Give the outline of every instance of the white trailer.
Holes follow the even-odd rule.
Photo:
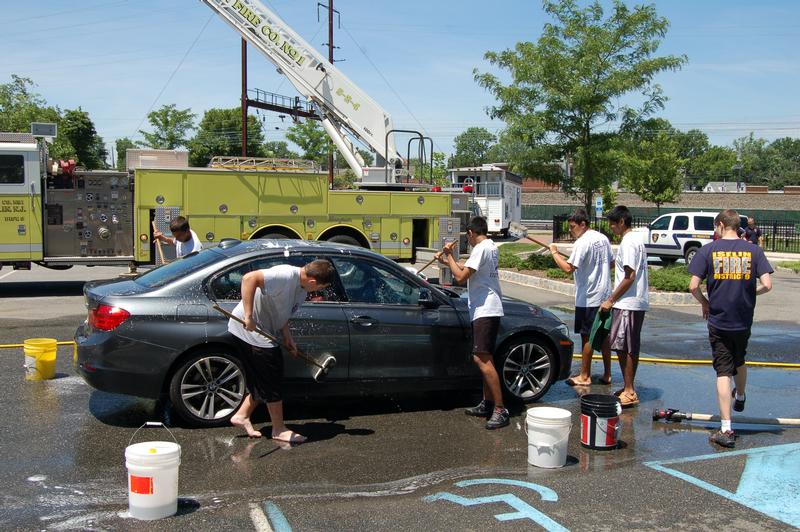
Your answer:
[[[521,208],[522,178],[508,170],[508,165],[501,163],[493,163],[475,167],[454,168],[448,170],[450,182],[452,187],[472,193],[472,201],[480,209],[481,213],[486,219],[490,233],[506,236],[512,223],[520,224],[521,218]]]

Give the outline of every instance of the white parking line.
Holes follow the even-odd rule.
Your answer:
[[[12,270],[2,275],[0,275],[0,280],[4,279],[4,278],[9,276],[16,272],[14,271],[16,270]]]
[[[255,528],[257,532],[274,532],[263,510],[258,504],[250,503],[250,516]]]

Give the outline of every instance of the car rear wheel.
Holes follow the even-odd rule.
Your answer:
[[[546,394],[556,377],[556,358],[551,349],[544,345],[539,340],[524,337],[513,340],[498,357],[496,365],[505,397],[511,401],[519,403],[527,403],[536,401]]]
[[[184,362],[172,376],[170,387],[170,399],[175,410],[185,421],[194,426],[209,427],[226,424],[239,407],[247,392],[243,366],[237,357],[221,349],[208,349],[196,354]]]
[[[686,250],[684,254],[685,261],[687,266],[690,264],[699,249],[699,247],[695,246],[691,246],[686,249]]]

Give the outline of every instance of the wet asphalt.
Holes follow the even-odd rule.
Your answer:
[[[73,372],[71,347],[59,347],[56,380],[25,382],[22,349],[0,349],[0,378],[5,397],[0,424],[0,505],[4,529],[175,530],[266,530],[264,522],[274,530],[450,530],[557,529],[587,530],[687,528],[691,529],[778,530],[800,526],[800,517],[744,493],[779,489],[785,507],[800,507],[800,485],[781,485],[780,467],[800,470],[800,429],[765,425],[740,425],[736,452],[718,449],[707,441],[714,424],[652,422],[651,411],[657,407],[715,414],[714,377],[711,367],[641,364],[637,381],[642,405],[622,413],[621,448],[607,452],[581,448],[578,428],[579,392],[560,381],[537,406],[554,406],[574,413],[566,467],[552,471],[529,466],[524,411],[514,410],[510,428],[486,432],[480,420],[464,416],[461,409],[476,402],[477,394],[436,394],[306,401],[286,404],[288,424],[310,437],[307,444],[284,448],[269,440],[249,440],[233,427],[189,430],[173,419],[167,404],[93,391]],[[41,336],[68,340],[85,316],[80,295],[80,277],[104,276],[102,269],[62,272],[17,272],[0,280],[0,344]],[[136,429],[148,420],[164,420],[182,447],[179,511],[175,517],[147,523],[128,518],[124,450]],[[750,351],[753,359],[800,363],[799,324],[792,301],[800,291],[800,277],[778,273],[775,293],[767,295],[758,309]],[[706,338],[698,307],[653,308],[646,321],[643,350],[647,355],[678,358],[709,358]],[[800,417],[799,371],[751,367],[746,415],[762,417]],[[570,297],[504,284],[505,293],[554,309],[571,326]],[[165,429],[147,428],[137,434],[136,442],[170,438]],[[770,459],[758,461],[750,451],[766,448]],[[610,393],[616,386],[592,386],[592,393]],[[699,456],[704,458],[677,464],[656,463]],[[255,426],[269,427],[262,413]],[[622,381],[614,365],[613,380]]]

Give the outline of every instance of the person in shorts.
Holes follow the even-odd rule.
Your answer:
[[[773,270],[761,248],[739,238],[737,234],[741,220],[735,210],[724,210],[715,219],[715,230],[720,238],[702,247],[697,253],[688,267],[691,278],[689,288],[701,305],[703,318],[708,320],[709,339],[712,351],[713,366],[716,372],[716,389],[720,412],[720,430],[711,434],[709,438],[711,442],[721,446],[731,448],[735,446],[735,435],[731,427],[731,401],[736,412],[744,411],[746,396],[745,391],[747,376],[745,358],[752,325],[757,296],[769,292],[772,287],[771,275]],[[700,283],[706,279],[708,298],[701,292]],[[731,379],[735,384],[731,390]]]
[[[568,378],[565,382],[572,386],[588,386],[592,384],[591,375],[591,364],[594,351],[590,342],[591,330],[600,305],[610,293],[610,265],[613,260],[611,245],[607,237],[589,226],[589,218],[585,209],[580,208],[567,218],[571,235],[576,239],[570,257],[565,259],[559,255],[557,244],[550,244],[550,251],[557,266],[566,273],[573,275],[575,283],[575,296],[574,333],[580,334],[582,342],[581,370],[579,374]],[[603,359],[604,371],[599,380],[600,384],[611,385],[611,362],[609,344],[607,340],[603,342],[601,351]]]
[[[458,263],[453,255],[453,249],[457,242],[448,243],[437,256],[441,263],[449,267],[457,283],[468,282],[468,304],[472,326],[473,342],[473,359],[482,374],[483,384],[483,400],[476,406],[468,409],[464,412],[468,415],[489,418],[484,428],[491,430],[507,426],[510,422],[509,412],[504,406],[499,377],[493,362],[493,354],[500,323],[500,318],[504,315],[498,269],[498,250],[493,241],[487,237],[488,227],[485,217],[475,217],[470,220],[466,230],[468,242],[472,248],[469,258],[463,265]]]
[[[615,268],[615,287],[609,298],[601,304],[601,311],[612,311],[612,324],[609,336],[611,350],[616,352],[623,376],[623,388],[613,393],[618,396],[622,407],[632,407],[640,404],[634,385],[639,359],[642,327],[646,311],[649,309],[649,282],[646,250],[642,239],[631,229],[632,217],[626,206],[618,205],[606,215],[613,234],[622,237],[614,262]]]
[[[247,375],[248,392],[239,409],[231,419],[232,425],[244,428],[249,437],[261,437],[261,433],[253,428],[250,418],[259,403],[265,403],[272,425],[272,439],[292,443],[302,443],[307,438],[288,429],[284,424],[281,385],[283,374],[283,357],[280,346],[254,331],[257,327],[277,337],[282,335],[282,342],[293,356],[297,356],[297,348],[288,325],[289,320],[306,299],[308,293],[323,290],[331,284],[335,274],[332,264],[326,260],[314,260],[301,268],[289,265],[280,265],[247,273],[243,277],[241,287],[242,299],[231,313],[245,322],[245,326],[233,319],[229,320],[228,329],[236,338],[239,343]]]

